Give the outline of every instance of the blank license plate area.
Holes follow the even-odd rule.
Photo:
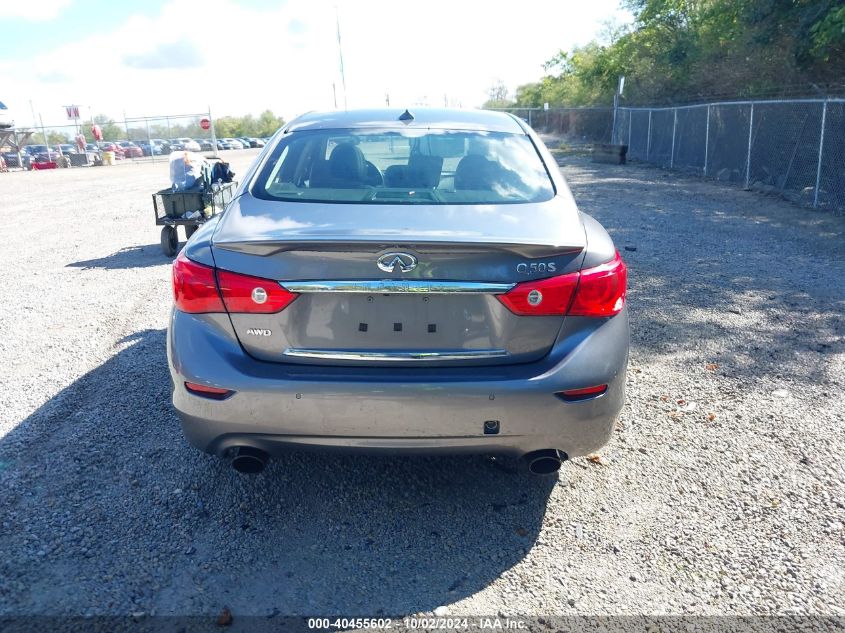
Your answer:
[[[339,302],[333,312],[345,315],[332,329],[337,334],[336,341],[344,345],[361,349],[389,349],[393,348],[429,350],[438,349],[483,349],[492,347],[488,303],[483,295],[418,295],[396,294],[386,295],[342,294],[330,299],[325,294],[319,298]]]

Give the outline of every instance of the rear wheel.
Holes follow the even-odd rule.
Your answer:
[[[178,248],[178,234],[175,226],[163,226],[161,233],[161,248],[165,255],[173,257],[172,256],[176,255]]]
[[[186,225],[185,228],[186,239],[190,239],[191,236],[198,230],[199,226],[197,225]]]

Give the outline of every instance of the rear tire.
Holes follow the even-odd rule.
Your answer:
[[[186,225],[185,228],[186,240],[188,239],[198,230],[199,226],[197,225]]]
[[[163,226],[161,233],[161,247],[164,254],[170,257],[175,256],[178,250],[178,234],[175,226]]]

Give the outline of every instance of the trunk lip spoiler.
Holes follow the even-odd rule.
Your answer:
[[[279,282],[287,291],[300,294],[316,293],[405,294],[499,294],[506,293],[514,287],[515,283],[455,281],[418,280],[408,279],[381,279],[377,280],[341,280],[307,281],[289,281]]]
[[[480,238],[476,239],[435,239],[406,235],[385,235],[376,237],[359,238],[351,237],[303,239],[300,235],[292,239],[264,239],[223,241],[219,239],[214,240],[212,246],[221,250],[265,257],[280,253],[301,250],[313,250],[320,247],[341,248],[347,247],[360,248],[370,248],[379,251],[389,248],[406,247],[421,253],[433,250],[458,248],[470,250],[492,250],[507,251],[531,258],[546,255],[552,252],[557,255],[581,252],[587,249],[586,242],[554,244],[546,240],[533,240],[525,239],[518,242],[511,241]]]

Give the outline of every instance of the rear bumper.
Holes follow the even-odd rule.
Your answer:
[[[517,455],[552,447],[575,457],[595,451],[608,441],[623,403],[628,349],[628,324],[626,312],[603,322],[569,350],[559,362],[494,368],[464,368],[460,370],[294,366],[258,361],[244,353],[224,323],[174,310],[168,334],[168,358],[174,384],[173,401],[188,442],[206,452],[221,455],[233,446],[250,445],[272,454],[288,450],[360,450],[371,452],[452,453],[501,453]],[[555,392],[599,384],[609,384],[604,395],[580,402],[563,402]],[[224,401],[212,400],[187,392],[185,381],[232,389],[235,393]],[[499,421],[498,434],[484,434],[485,421]]]

